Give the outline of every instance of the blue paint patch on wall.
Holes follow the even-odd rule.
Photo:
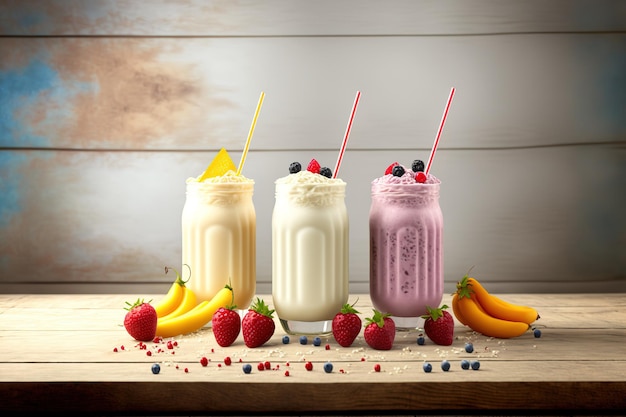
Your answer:
[[[42,92],[47,91],[59,83],[59,77],[57,72],[44,62],[40,60],[33,60],[25,68],[7,70],[0,73],[0,148],[4,148],[0,153],[0,205],[0,227],[5,227],[21,209],[20,186],[20,166],[25,162],[26,158],[23,154],[11,150],[12,147],[35,147],[47,145],[48,140],[44,137],[32,133],[31,127],[22,123],[15,115],[19,111],[23,111],[34,105]]]
[[[0,133],[0,147],[44,146],[48,141],[40,136],[34,135],[29,127],[21,123],[15,116],[18,110],[22,111],[35,104],[41,93],[52,88],[59,83],[58,73],[48,65],[40,60],[33,60],[27,66],[21,69],[16,69],[0,72]]]
[[[11,220],[15,214],[21,211],[19,183],[19,177],[16,173],[17,169],[23,164],[26,159],[24,155],[11,151],[0,151],[0,192],[1,196],[0,203],[0,228],[5,227]]]

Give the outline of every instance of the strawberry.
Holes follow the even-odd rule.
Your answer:
[[[233,344],[240,332],[241,326],[241,320],[239,315],[235,310],[236,306],[229,306],[225,307],[220,307],[215,313],[212,318],[212,323],[213,333],[218,344],[223,347],[227,347]]]
[[[312,159],[309,164],[307,168],[307,170],[313,173],[319,174],[321,168],[319,163],[314,159]]]
[[[130,307],[124,307],[128,311],[125,316],[124,321],[124,326],[130,336],[139,341],[152,341],[156,335],[157,319],[157,313],[153,306],[148,303],[144,303],[143,299],[138,299],[134,304],[127,302],[125,303]]]
[[[442,306],[443,307],[433,309],[428,306],[427,307],[428,314],[421,317],[425,319],[424,330],[426,334],[435,344],[447,346],[451,345],[453,342],[454,328],[454,321],[452,315],[444,310],[448,308],[447,304]]]
[[[332,330],[333,336],[339,345],[346,347],[351,346],[359,333],[361,328],[362,322],[360,318],[357,314],[361,314],[356,310],[354,309],[354,305],[346,304],[342,307],[340,312],[335,315],[332,321]]]
[[[261,346],[271,338],[275,330],[275,324],[273,318],[273,314],[275,310],[270,310],[263,300],[258,298],[250,307],[242,321],[242,329],[244,341],[247,347],[252,348]]]
[[[387,175],[392,174],[393,168],[399,164],[398,162],[394,162],[387,167],[385,171],[385,175]]]
[[[374,314],[372,318],[366,318],[366,322],[367,324],[364,331],[364,338],[367,344],[374,349],[379,350],[389,350],[392,348],[395,337],[395,322],[391,319],[389,314],[384,314],[374,309]]]

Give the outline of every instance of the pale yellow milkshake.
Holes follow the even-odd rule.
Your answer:
[[[255,182],[230,170],[224,174],[207,178],[189,178],[186,183],[187,196],[182,215],[182,263],[188,265],[191,271],[191,277],[187,286],[195,292],[198,302],[210,299],[228,283],[232,286],[237,309],[247,309],[256,292],[256,215],[252,197]]]

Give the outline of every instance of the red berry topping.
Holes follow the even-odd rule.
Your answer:
[[[206,367],[208,364],[208,359],[206,357],[202,357],[200,360],[201,365],[204,367]]]
[[[257,368],[259,371],[263,371],[265,368],[264,364],[263,362],[259,362],[257,366]]]
[[[379,364],[375,364],[374,369],[375,372],[380,372],[381,370],[381,365]]]
[[[320,172],[321,167],[319,163],[314,159],[312,159],[309,164],[307,168],[307,170],[313,173],[319,174]]]
[[[422,171],[416,173],[415,178],[416,182],[421,183],[425,183],[427,179],[427,177]]]
[[[308,361],[310,362],[306,362],[305,367],[307,371],[311,371],[313,370],[313,366],[312,362]]]
[[[400,164],[397,162],[393,162],[395,163],[390,164],[385,171],[385,175],[387,175],[392,174],[393,168]]]

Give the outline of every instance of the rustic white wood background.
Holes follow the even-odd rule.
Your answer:
[[[457,89],[432,172],[442,180],[441,203],[445,221],[444,249],[446,290],[452,291],[453,285],[469,268],[495,292],[626,292],[626,2],[615,0],[542,1],[450,0],[227,1],[0,0],[0,292],[74,292],[147,293],[164,291],[173,277],[162,272],[165,265],[180,267],[181,247],[180,217],[185,197],[185,178],[199,174],[222,146],[238,163],[260,92],[267,93],[243,172],[256,181],[254,200],[258,225],[258,293],[271,292],[271,216],[274,200],[274,179],[286,175],[289,162],[314,159],[333,167],[357,89],[363,93],[339,176],[348,183],[347,200],[350,222],[350,291],[367,293],[369,184],[393,161],[409,164],[415,158],[427,159],[450,87]]]

